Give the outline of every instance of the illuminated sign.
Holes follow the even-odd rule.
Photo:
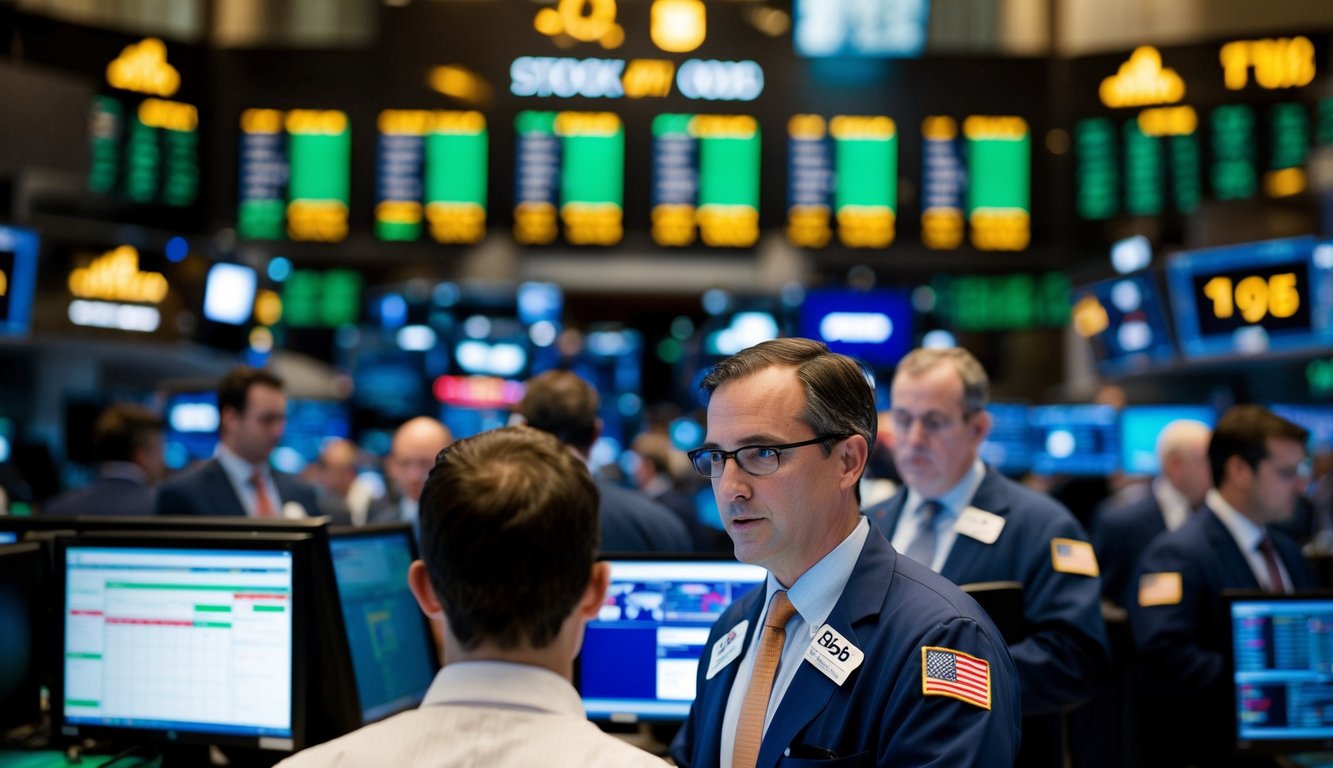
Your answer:
[[[559,0],[555,8],[544,8],[538,11],[534,18],[534,28],[539,32],[550,37],[566,36],[582,42],[597,42],[607,49],[617,48],[624,41],[624,29],[616,22],[617,8],[615,0]]]
[[[1257,193],[1258,179],[1254,136],[1255,130],[1255,117],[1252,107],[1242,104],[1232,104],[1218,107],[1210,114],[1211,142],[1213,160],[1210,171],[1213,195],[1217,200],[1239,200],[1252,198]]]
[[[447,244],[467,244],[479,242],[486,232],[487,165],[489,136],[484,116],[478,112],[387,110],[380,113],[375,234],[386,240],[413,240],[420,236],[424,212],[433,240]]]
[[[119,98],[100,95],[93,98],[90,121],[90,150],[91,160],[88,182],[91,191],[101,194],[119,193],[136,203],[144,204],[158,202],[174,206],[189,206],[197,200],[199,186],[198,133],[199,115],[196,107],[185,103],[149,97],[130,110]],[[132,116],[126,120],[127,110]]]
[[[353,324],[357,321],[359,314],[362,279],[358,271],[346,269],[334,269],[325,271],[305,270],[295,270],[283,284],[282,291],[283,316],[287,327],[336,327]]]
[[[568,243],[575,245],[615,245],[623,237],[624,130],[619,117],[613,113],[557,112],[524,111],[515,118],[517,163],[514,235],[519,243],[542,245],[554,242],[558,234],[557,211]]]
[[[1263,183],[1266,194],[1274,198],[1287,197],[1299,194],[1306,189],[1306,157],[1310,146],[1311,134],[1310,118],[1303,104],[1296,103],[1281,103],[1271,105],[1268,110],[1270,147],[1269,158],[1269,170],[1265,173]]]
[[[0,336],[27,334],[29,329],[35,290],[39,241],[37,235],[29,230],[0,226]]]
[[[237,228],[241,238],[280,239],[284,232],[294,240],[337,242],[346,238],[348,231],[348,206],[350,183],[350,129],[346,113],[334,110],[293,110],[286,113],[277,110],[249,109],[241,114],[240,197]]]
[[[757,120],[750,116],[663,114],[655,118],[653,124],[654,151],[653,158],[652,237],[659,245],[682,246],[693,244],[697,233],[704,244],[714,247],[750,247],[759,238],[760,136]]]
[[[800,308],[799,335],[825,342],[832,351],[848,355],[875,366],[894,366],[913,346],[911,299],[906,290],[885,290],[865,291],[846,288],[827,288],[808,291]]]
[[[797,54],[808,57],[920,57],[926,43],[929,0],[796,0],[794,9],[795,23],[793,38]]]
[[[158,329],[160,325],[160,314],[157,307],[77,299],[70,303],[68,310],[68,319],[75,325],[135,332],[150,333]]]
[[[1198,124],[1198,116],[1191,106],[1177,106],[1175,107],[1161,107],[1146,109],[1137,118],[1139,128],[1144,135],[1151,136],[1184,135],[1194,133]]]
[[[1138,274],[1102,281],[1076,290],[1072,296],[1071,324],[1075,333],[1090,340],[1101,370],[1108,373],[1168,362],[1174,357],[1174,349],[1168,334],[1163,305],[1152,276]]]
[[[115,88],[166,97],[172,95],[179,89],[180,76],[177,70],[167,63],[166,46],[160,39],[148,38],[139,43],[126,46],[120,55],[108,65],[106,72],[108,83]]]
[[[922,204],[921,225],[922,241],[929,249],[948,250],[959,248],[963,239],[963,220],[964,190],[967,178],[958,137],[957,120],[947,116],[928,116],[922,122]]]
[[[1252,69],[1255,83],[1264,89],[1272,90],[1306,86],[1314,80],[1317,68],[1315,48],[1311,40],[1303,36],[1284,38],[1234,41],[1222,45],[1219,53],[1226,89],[1241,90],[1248,85]]]
[[[466,407],[482,407],[505,408],[512,407],[522,399],[524,388],[522,383],[493,376],[457,376],[446,375],[436,378],[433,387],[433,392],[438,401],[446,405]]]
[[[706,9],[702,0],[653,0],[650,18],[650,33],[652,41],[662,50],[675,53],[685,53],[696,49],[703,43],[706,35]]]
[[[1016,274],[998,276],[982,275],[937,275],[930,283],[936,294],[934,314],[953,329],[964,331],[998,331],[1037,327],[1062,327],[1068,323],[1070,316],[1070,283],[1064,272],[1049,272],[1036,275]]]
[[[167,279],[160,273],[139,271],[139,253],[133,246],[123,245],[91,261],[88,265],[74,269],[68,279],[68,286],[73,297],[153,304],[161,303],[168,291]]]
[[[753,101],[763,92],[764,74],[759,64],[753,61],[686,60],[676,69],[673,61],[653,59],[614,59],[523,56],[514,60],[510,66],[511,94],[522,97],[644,98],[669,96],[673,71],[676,89],[684,97],[697,100]]]
[[[967,161],[968,183],[966,198],[967,217],[971,228],[971,242],[978,250],[1013,251],[1026,249],[1030,240],[1030,173],[1031,157],[1030,132],[1024,118],[1011,116],[974,116],[964,119],[963,131],[967,144]]]
[[[886,116],[836,116],[827,122],[819,115],[798,115],[789,120],[789,185],[788,236],[795,246],[818,247],[829,242],[831,221],[836,221],[840,241],[849,248],[884,248],[892,243],[895,235],[897,196],[897,157],[898,139],[895,122]]]
[[[1116,74],[1108,77],[1102,81],[1099,91],[1100,98],[1105,105],[1113,108],[1175,103],[1183,99],[1186,89],[1183,79],[1172,69],[1163,67],[1160,53],[1152,46],[1142,46],[1133,51],[1128,61],[1121,65]]]

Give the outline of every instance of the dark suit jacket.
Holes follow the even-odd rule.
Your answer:
[[[1179,746],[1174,759],[1163,764],[1181,764],[1186,760],[1201,760],[1203,765],[1222,765],[1226,760],[1234,699],[1225,668],[1225,652],[1232,627],[1220,593],[1227,589],[1260,590],[1260,585],[1234,538],[1217,515],[1210,510],[1192,516],[1181,528],[1157,537],[1139,559],[1132,585],[1137,585],[1143,573],[1181,573],[1182,594],[1178,604],[1141,607],[1136,596],[1129,604],[1130,624],[1138,651],[1144,691],[1145,727],[1164,723],[1170,730],[1169,740],[1157,742],[1164,734],[1145,733],[1144,743]],[[1315,581],[1296,544],[1282,533],[1268,529],[1280,558],[1297,590],[1313,589]]]
[[[225,472],[216,459],[210,460],[162,484],[159,489],[156,508],[159,515],[245,516],[245,510]],[[274,470],[273,475],[279,494],[278,511],[281,515],[281,507],[290,501],[300,504],[310,516],[319,515],[319,509],[314,489],[294,476]]]
[[[1098,578],[1055,571],[1053,565],[1052,538],[1064,538],[1087,541],[1086,534],[1071,514],[1053,500],[1008,479],[989,468],[970,505],[1001,516],[1006,522],[996,542],[990,545],[959,534],[940,574],[956,584],[1011,580],[1023,583],[1026,638],[1009,646],[1022,686],[1024,715],[1050,713],[1091,698],[1109,670],[1109,646],[1100,608],[1101,587]],[[893,497],[865,511],[890,540],[908,495],[906,487]]]
[[[131,479],[110,477],[97,480],[83,488],[63,494],[43,505],[42,514],[51,516],[70,517],[89,515],[104,515],[133,516],[154,514],[156,501],[154,488]]]
[[[385,495],[372,500],[368,508],[366,521],[373,524],[390,523],[396,523],[403,522],[398,496],[392,493],[386,493]]]
[[[844,591],[829,616],[828,623],[864,653],[864,661],[840,687],[806,661],[801,664],[771,720],[759,752],[757,767],[792,766],[893,766],[897,768],[928,766],[1011,768],[1018,747],[1020,703],[1016,673],[998,630],[977,604],[941,576],[897,553],[872,529]],[[714,624],[698,670],[696,700],[670,751],[679,766],[718,766],[723,713],[740,664],[739,656],[709,680],[705,678],[713,645],[743,619],[750,620],[745,647],[757,638],[764,589],[759,587],[731,605]],[[923,695],[922,648],[941,647],[960,651],[989,662],[992,698],[989,710],[951,698]],[[818,761],[785,756],[786,749],[798,746],[816,746],[835,752],[840,759]]]
[[[1136,599],[1136,592],[1129,592],[1136,561],[1154,538],[1167,530],[1160,504],[1152,492],[1146,496],[1122,506],[1102,509],[1094,516],[1090,532],[1101,572],[1103,596],[1120,606],[1126,606]]]
[[[594,479],[600,495],[600,509],[601,551],[613,553],[632,552],[692,552],[694,547],[689,531],[671,510],[635,491],[598,479]]]

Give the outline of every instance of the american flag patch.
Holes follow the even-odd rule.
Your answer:
[[[1177,572],[1142,573],[1139,586],[1138,600],[1141,607],[1149,607],[1169,605],[1176,605],[1181,603],[1183,595],[1183,581],[1181,573]]]
[[[1055,538],[1051,540],[1052,562],[1053,569],[1059,572],[1094,577],[1099,576],[1099,569],[1093,548],[1088,542],[1064,538]]]
[[[988,710],[991,709],[991,688],[988,662],[958,651],[941,647],[922,647],[922,683],[924,695],[952,697]]]

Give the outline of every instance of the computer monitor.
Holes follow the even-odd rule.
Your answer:
[[[597,618],[588,623],[575,677],[589,718],[602,721],[684,720],[695,697],[696,671],[712,625],[728,606],[753,588],[761,588],[767,572],[761,567],[728,560],[608,556],[612,575],[606,599]]]
[[[313,540],[309,535],[271,534],[238,535],[194,532],[190,533],[99,533],[56,538],[55,573],[61,614],[57,645],[61,660],[56,671],[52,710],[59,733],[74,737],[98,737],[137,744],[213,744],[289,752],[305,747],[307,634],[315,583],[311,573]]]
[[[1333,449],[1333,404],[1278,404],[1269,404],[1270,409],[1276,414],[1306,429],[1310,434],[1308,448],[1312,454],[1325,453]]]
[[[0,545],[0,731],[36,722],[40,719],[40,690],[47,661],[44,651],[46,644],[39,612],[42,600],[40,589],[41,575],[44,571],[40,548],[36,543]]]
[[[1123,469],[1126,473],[1138,475],[1155,475],[1161,471],[1157,448],[1157,443],[1162,431],[1171,423],[1180,420],[1192,420],[1210,427],[1214,426],[1217,416],[1216,412],[1211,406],[1184,404],[1162,405],[1135,405],[1126,407],[1120,411],[1120,443]]]
[[[1233,703],[1234,743],[1237,750],[1255,752],[1286,752],[1333,749],[1333,592],[1299,595],[1280,595],[1252,592],[1224,592],[1226,615],[1230,617],[1229,650],[1226,672],[1231,681]]]
[[[1032,470],[1038,474],[1109,475],[1121,465],[1118,438],[1117,409],[1108,405],[1048,405],[1032,407],[1029,412],[1029,421],[1033,431]]]
[[[405,524],[360,527],[331,530],[330,547],[363,722],[367,724],[420,704],[438,669],[438,658],[426,619],[408,587],[408,567],[417,556],[411,527]]]

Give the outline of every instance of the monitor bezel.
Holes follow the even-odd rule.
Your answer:
[[[12,562],[0,570],[27,580],[26,586],[30,587],[26,606],[30,651],[29,656],[30,664],[14,689],[21,694],[25,689],[32,694],[26,705],[21,703],[12,710],[0,709],[0,730],[38,722],[41,717],[41,687],[49,677],[49,645],[43,612],[42,587],[46,577],[43,560],[44,556],[41,545],[35,542],[0,543],[0,565],[12,558],[30,558],[38,564],[37,569],[23,570]],[[5,702],[4,698],[0,696],[0,703]]]
[[[58,606],[58,619],[54,628],[55,648],[64,649],[66,640],[67,580],[67,551],[74,547],[143,548],[290,552],[292,556],[292,628],[291,737],[247,736],[200,731],[73,723],[67,722],[64,709],[66,670],[62,659],[54,664],[51,695],[52,731],[64,738],[90,738],[110,741],[114,744],[150,744],[166,748],[182,745],[210,745],[260,750],[267,753],[293,753],[310,745],[307,736],[308,689],[306,664],[311,640],[309,626],[316,589],[314,550],[316,538],[309,534],[267,533],[232,534],[212,531],[183,532],[179,531],[145,532],[106,531],[94,533],[57,535],[54,540],[54,596]]]
[[[1237,707],[1237,689],[1235,677],[1235,638],[1233,609],[1236,604],[1251,602],[1294,602],[1327,601],[1333,611],[1333,590],[1324,589],[1290,593],[1271,593],[1260,590],[1245,590],[1229,589],[1222,592],[1224,615],[1227,622],[1225,645],[1224,671],[1228,693],[1230,743],[1232,750],[1240,754],[1280,754],[1303,751],[1316,751],[1333,749],[1333,735],[1326,739],[1282,739],[1246,740],[1241,738]]]
[[[408,543],[409,552],[412,562],[420,559],[416,538],[411,525],[407,523],[374,523],[361,526],[336,525],[329,528],[330,548],[330,561],[332,565],[332,544],[337,539],[372,538],[398,534],[405,536]],[[423,612],[418,611],[421,629],[426,640],[426,646],[429,650],[429,660],[432,680],[441,667],[441,649],[431,628],[429,619]],[[360,692],[357,688],[358,703],[363,725],[379,721],[411,708],[405,708],[381,715],[372,720],[365,719],[365,707],[359,702]],[[344,631],[347,641],[349,660],[351,659],[351,639],[346,633],[346,621],[344,616]],[[336,564],[333,564],[335,591],[340,589],[336,572]],[[352,659],[352,671],[355,678],[355,663]],[[339,591],[339,601],[341,609],[342,597]]]

